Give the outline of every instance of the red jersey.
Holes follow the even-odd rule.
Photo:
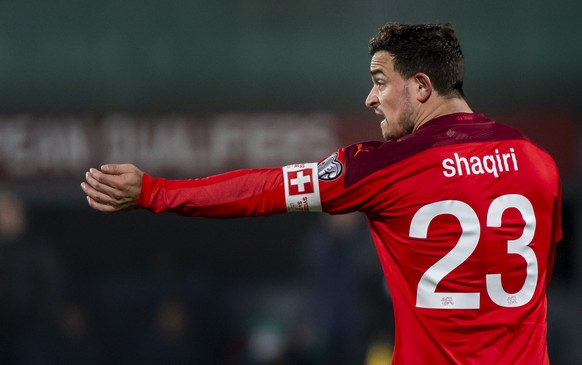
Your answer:
[[[458,113],[439,117],[422,125],[417,131],[396,141],[363,143],[343,148],[319,163],[298,164],[275,169],[240,170],[203,179],[185,180],[167,180],[144,175],[142,193],[137,206],[157,212],[169,211],[192,216],[225,217],[264,215],[294,211],[320,211],[337,214],[359,211],[366,215],[393,300],[396,330],[393,364],[548,364],[546,337],[546,288],[550,278],[556,244],[561,238],[561,187],[557,168],[552,158],[517,131],[475,114]]]

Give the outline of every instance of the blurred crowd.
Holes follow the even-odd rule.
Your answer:
[[[118,215],[97,214],[84,206],[62,207],[31,203],[8,191],[0,192],[0,364],[30,365],[75,364],[181,364],[236,365],[385,365],[390,363],[394,338],[391,300],[364,217],[354,214],[339,216],[309,214],[229,221],[204,220],[140,212]],[[560,243],[550,291],[548,332],[551,358],[558,365],[577,364],[581,355],[575,343],[580,334],[576,316],[569,316],[579,305],[580,296],[575,281],[575,206],[566,200],[564,207],[564,241]]]
[[[122,272],[114,270],[91,268],[91,256],[80,261],[54,236],[31,223],[29,207],[16,194],[1,192],[0,198],[0,364],[178,364],[305,365],[326,363],[375,365],[389,363],[393,338],[390,299],[365,222],[360,215],[335,216],[311,216],[314,223],[303,233],[296,258],[292,263],[287,279],[264,284],[242,279],[233,267],[233,281],[196,270],[196,263],[185,262],[178,251],[163,246],[147,251],[146,265]]]

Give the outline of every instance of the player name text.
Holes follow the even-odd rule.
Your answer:
[[[498,149],[495,149],[493,154],[481,156],[461,156],[457,153],[453,153],[453,158],[447,158],[442,161],[443,175],[448,178],[458,176],[463,176],[487,174],[491,174],[497,178],[501,173],[518,171],[518,165],[516,156],[513,148],[509,148],[509,152],[505,153],[501,153]]]

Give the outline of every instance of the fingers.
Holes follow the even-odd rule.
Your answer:
[[[102,165],[102,171],[92,168],[85,174],[85,181],[81,185],[82,190],[87,194],[87,200],[90,207],[97,210],[105,212],[111,212],[134,209],[139,198],[141,190],[141,183],[143,172],[133,165],[129,164],[120,165],[114,164]]]
[[[92,167],[86,175],[86,178],[92,181],[87,180],[94,188],[105,193],[108,193],[121,188],[123,184],[124,180],[121,173],[114,174],[104,170],[103,172]],[[106,166],[116,166],[111,170],[118,171],[120,170],[116,167],[120,165],[103,165]]]
[[[106,173],[109,174],[115,175],[119,175],[124,173],[139,172],[139,169],[132,164],[106,164],[101,166],[101,170]]]
[[[88,203],[90,207],[96,210],[104,212],[114,212],[119,210],[110,205],[104,204],[99,203],[92,198],[88,195],[87,198]]]
[[[115,201],[110,194],[113,194],[113,189],[105,185],[99,183],[91,177],[91,175],[88,171],[86,174],[86,182],[82,183],[81,187],[87,195],[87,199],[90,207],[100,211],[111,212],[119,210]]]
[[[116,196],[116,190],[118,187],[119,182],[116,180],[117,176],[109,176],[100,172],[99,170],[91,168],[85,175],[86,181],[94,190],[112,197]]]
[[[81,184],[82,190],[86,193],[89,206],[94,209],[105,212],[117,211],[114,207],[104,202],[111,200],[108,196],[98,192],[89,185],[89,184],[85,182]]]

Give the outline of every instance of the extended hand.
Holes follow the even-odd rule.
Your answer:
[[[134,209],[141,192],[143,172],[135,166],[131,164],[110,164],[101,166],[101,170],[91,168],[86,174],[86,181],[81,184],[82,189],[87,195],[87,199],[90,207],[99,211],[106,212],[114,212]]]

